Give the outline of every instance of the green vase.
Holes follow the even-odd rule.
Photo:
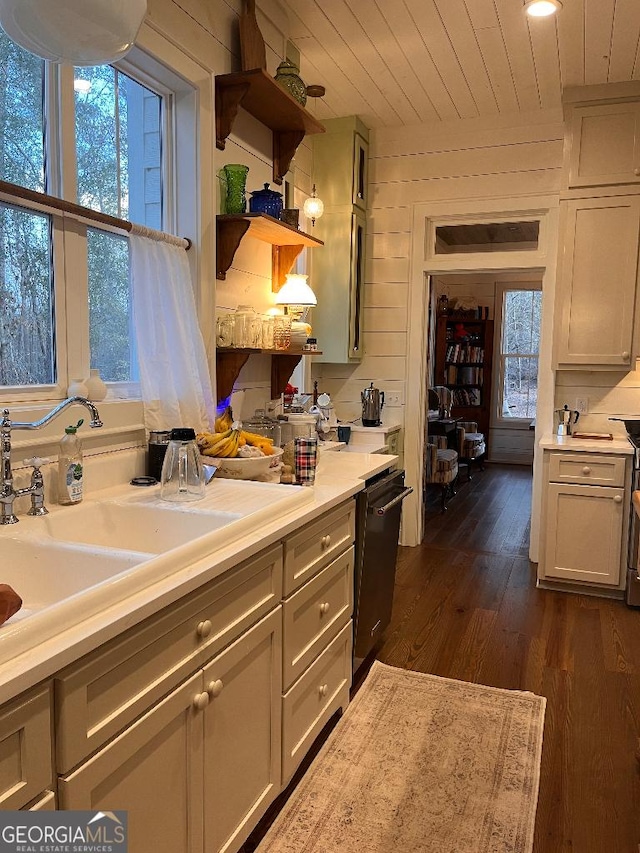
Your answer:
[[[300,77],[298,67],[291,61],[286,59],[281,62],[276,71],[275,80],[284,88],[303,106],[306,104],[307,96],[306,85]]]
[[[226,212],[230,214],[241,214],[246,212],[246,181],[249,167],[241,164],[226,164],[223,169],[226,179]]]

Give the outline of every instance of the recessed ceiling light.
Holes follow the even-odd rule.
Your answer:
[[[533,17],[546,17],[554,14],[562,8],[561,0],[526,0],[525,7],[527,14]]]

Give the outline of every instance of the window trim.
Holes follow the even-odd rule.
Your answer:
[[[502,341],[505,294],[510,291],[520,290],[533,291],[542,291],[542,284],[540,279],[525,281],[496,281],[494,339],[494,375],[492,393],[493,405],[492,403],[491,428],[529,429],[530,424],[536,418],[535,414],[531,417],[505,417],[502,413],[502,390],[504,386],[504,380],[505,356],[502,352]],[[538,388],[539,386],[540,352],[528,354],[524,353],[517,354],[526,357],[535,357],[538,362]]]

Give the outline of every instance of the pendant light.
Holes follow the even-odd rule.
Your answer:
[[[147,10],[147,0],[54,0],[0,0],[0,25],[13,41],[33,54],[48,61],[83,66],[93,66],[113,62],[123,57],[132,48]]]
[[[525,0],[525,9],[528,15],[532,17],[547,17],[553,15],[563,8],[561,0]]]
[[[306,217],[311,219],[312,226],[315,226],[315,221],[321,217],[324,211],[324,204],[321,199],[316,196],[316,186],[314,182],[312,190],[311,196],[306,199],[303,206],[303,212]]]

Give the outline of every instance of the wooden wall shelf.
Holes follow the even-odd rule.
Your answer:
[[[276,350],[245,348],[216,348],[216,382],[218,402],[230,396],[241,369],[252,354],[262,354],[271,356],[271,398],[275,399],[283,393],[289,378],[300,361],[303,355],[321,355],[321,351],[285,350]]]
[[[215,81],[216,111],[216,146],[223,151],[240,106],[273,131],[273,181],[280,185],[298,147],[305,135],[324,132],[324,127],[261,67],[251,70],[216,76]]]
[[[217,237],[217,246],[216,277],[221,280],[225,279],[239,245],[246,234],[254,238],[272,245],[272,279],[274,292],[279,290],[297,257],[304,247],[316,247],[324,245],[322,241],[268,215],[259,213],[233,214],[218,215],[216,219]]]

